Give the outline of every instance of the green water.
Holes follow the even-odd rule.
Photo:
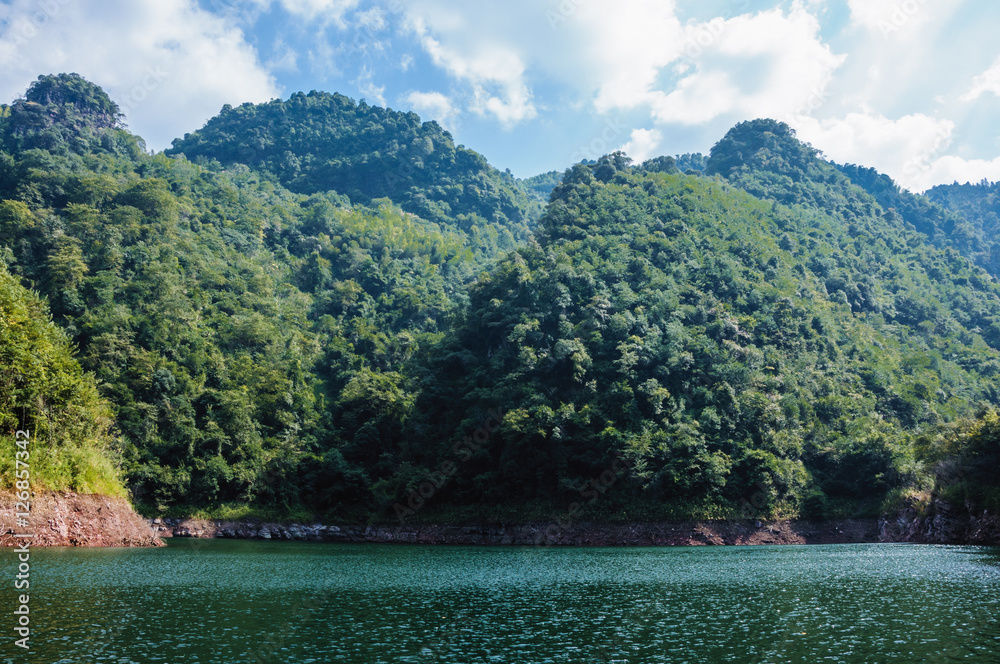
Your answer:
[[[3,573],[2,657],[6,662],[116,663],[362,662],[366,663],[573,662],[769,662],[1000,662],[1000,550],[979,548],[896,545],[853,545],[794,547],[601,548],[541,549],[397,546],[177,540],[165,549],[36,550],[32,552],[32,653],[26,658],[13,644],[14,558],[9,550],[0,554]]]

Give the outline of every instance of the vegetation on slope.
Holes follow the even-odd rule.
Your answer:
[[[435,122],[422,123],[417,115],[355,102],[343,95],[313,92],[257,105],[227,106],[202,129],[175,141],[167,155],[184,155],[198,163],[217,161],[225,166],[240,164],[268,173],[293,192],[311,194],[335,190],[357,204],[370,205],[379,198],[389,198],[406,211],[449,228],[471,234],[490,256],[526,241],[540,205],[530,199],[511,175],[492,168],[480,154],[453,143],[452,137]]]
[[[762,201],[712,179],[630,169],[622,156],[611,156],[594,167],[577,166],[565,176],[541,222],[536,246],[515,251],[475,287],[465,322],[439,351],[417,408],[416,429],[433,426],[439,445],[416,449],[414,462],[430,468],[492,407],[506,411],[503,429],[468,461],[448,492],[450,500],[480,502],[571,498],[622,457],[635,471],[614,490],[626,501],[735,506],[751,495],[762,495],[766,507],[823,515],[831,499],[882,497],[893,488],[926,481],[909,445],[914,432],[973,413],[974,405],[996,400],[999,338],[978,333],[995,327],[1000,310],[1000,292],[988,277],[955,254],[922,245],[912,233],[885,223],[875,201],[841,179],[839,188],[805,193],[837,199],[837,211]],[[822,169],[797,141],[791,158],[778,152],[780,163]],[[712,154],[715,165],[734,163],[724,139]],[[739,167],[760,183],[783,176]]]
[[[118,445],[110,452],[108,418],[89,378],[78,377],[94,422],[83,440],[93,467],[112,469],[115,457],[135,498],[150,511],[269,509],[335,515],[412,513],[433,495],[432,513],[486,514],[503,504],[518,514],[584,502],[594,515],[725,515],[781,513],[825,516],[860,503],[876,509],[886,497],[930,486],[949,463],[994,468],[990,407],[1000,399],[1000,287],[950,241],[942,243],[858,186],[777,121],[739,124],[705,156],[660,157],[634,167],[620,154],[520,183],[498,172],[431,123],[327,94],[295,95],[285,102],[229,108],[166,155],[147,155],[104,92],[74,74],[40,78],[24,98],[0,111],[0,246],[12,293],[18,279],[47,297],[54,319],[80,348],[78,357],[112,407]],[[551,201],[533,234],[527,189]],[[992,494],[985,470],[962,486],[986,501]],[[53,474],[53,484],[74,485],[72,476]]]
[[[109,430],[112,423],[110,405],[99,396],[93,377],[84,373],[73,355],[67,334],[53,323],[44,301],[17,283],[0,262],[0,442],[4,451],[0,458],[0,487],[11,490],[19,480],[34,491],[63,489],[120,496],[126,493],[114,460],[115,452]],[[20,447],[14,441],[25,441]]]
[[[352,207],[336,193],[295,195],[241,166],[220,173],[183,160],[119,149],[137,142],[118,126],[87,122],[87,118],[106,117],[101,90],[87,83],[90,96],[80,95],[69,110],[54,102],[38,111],[45,117],[73,116],[75,134],[62,125],[25,125],[16,112],[8,116],[0,162],[6,165],[0,204],[0,234],[14,272],[48,296],[57,321],[75,337],[83,366],[95,374],[113,405],[124,451],[126,476],[137,499],[153,506],[217,504],[226,501],[333,509],[345,495],[360,503],[370,482],[343,458],[340,441],[348,439],[344,452],[352,455],[356,431],[343,431],[359,401],[377,387],[404,396],[402,368],[422,347],[438,339],[465,298],[464,285],[475,273],[478,263],[469,238],[404,213],[387,200],[373,201],[373,207]],[[45,76],[29,92],[28,99],[53,80]]]

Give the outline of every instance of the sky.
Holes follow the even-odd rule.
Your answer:
[[[920,192],[936,184],[1000,179],[1000,3],[988,0],[249,0],[0,0],[0,102],[14,101],[41,74],[75,72],[102,86],[124,110],[129,128],[144,138],[150,151],[166,149],[173,139],[200,128],[225,105],[285,98],[298,91],[324,90],[438,121],[458,142],[483,154],[496,166],[523,178],[622,149],[638,162],[654,156],[708,151],[735,123],[764,116],[786,121],[807,142],[834,161],[875,167],[912,191]]]

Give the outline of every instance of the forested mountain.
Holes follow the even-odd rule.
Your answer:
[[[479,267],[467,237],[404,213],[386,200],[371,207],[352,207],[338,194],[295,195],[242,166],[210,170],[181,159],[146,155],[116,122],[117,110],[99,89],[77,77],[43,78],[4,116],[0,216],[0,239],[11,270],[48,297],[56,319],[78,343],[80,363],[101,381],[102,389],[116,409],[127,480],[138,500],[164,505],[179,501],[205,504],[221,500],[322,503],[317,487],[335,494],[341,471],[337,414],[370,388],[403,395],[401,368],[424,345],[438,339],[465,298],[464,286]],[[74,98],[45,96],[39,91],[61,84],[73,92]]]
[[[994,186],[984,183],[977,185],[951,185],[935,187],[924,195],[915,195],[901,188],[890,178],[874,169],[848,164],[837,167],[854,182],[871,194],[888,214],[901,218],[909,226],[925,235],[928,241],[939,247],[951,247],[995,276],[1000,276],[1000,249],[995,249],[997,222],[995,214],[991,215],[989,199]]]
[[[952,226],[950,234],[953,242],[976,262],[996,276],[1000,276],[1000,185],[983,181],[977,184],[968,183],[937,186],[926,192],[925,196],[930,201],[951,212],[958,218]]]
[[[165,154],[149,155],[103,90],[74,75],[40,77],[23,98],[0,110],[0,256],[11,274],[0,279],[6,322],[27,306],[43,322],[44,306],[24,285],[46,297],[54,320],[78,348],[79,373],[51,325],[45,329],[74,382],[64,401],[83,404],[84,448],[100,482],[53,474],[53,483],[115,487],[118,471],[140,507],[152,513],[271,508],[341,518],[411,516],[434,486],[426,518],[460,505],[471,515],[495,514],[501,504],[515,517],[584,499],[598,515],[733,514],[752,497],[757,513],[830,515],[932,487],[935,468],[962,466],[962,491],[1000,504],[989,480],[1000,434],[994,407],[1000,399],[1000,289],[975,251],[963,251],[947,221],[929,232],[883,201],[910,200],[876,175],[824,162],[784,124],[765,120],[742,123],[728,133],[709,154],[657,158],[635,166],[621,153],[518,183],[430,123],[327,93],[295,94],[289,101],[227,109]],[[932,213],[988,229],[986,192],[937,194]],[[0,359],[12,367],[32,342],[14,327],[4,328]],[[13,435],[16,405],[34,396],[0,392],[1,436]],[[536,226],[531,211],[543,198],[550,202]]]
[[[921,471],[909,441],[915,433],[968,414],[998,398],[1000,290],[988,276],[953,252],[937,250],[885,217],[874,200],[818,159],[779,124],[737,126],[712,152],[708,170],[788,201],[787,205],[756,198],[714,179],[632,169],[621,156],[602,159],[596,167],[574,167],[556,190],[538,231],[538,245],[514,252],[475,287],[465,323],[442,348],[433,374],[450,379],[425,391],[416,411],[439,423],[443,444],[423,461],[448,454],[447,430],[463,430],[454,404],[463,398],[469,413],[502,407],[508,411],[500,437],[469,462],[469,472],[454,487],[457,500],[488,502],[515,495],[524,500],[574,495],[574,489],[611,466],[616,456],[630,460],[633,497],[728,506],[751,493],[764,492],[767,500],[821,513],[829,498],[875,496],[919,482]],[[793,197],[825,203],[800,205]]]
[[[228,106],[198,131],[176,140],[167,155],[182,155],[201,164],[214,160],[228,167],[240,163],[269,174],[294,193],[315,194],[332,190],[348,197],[354,203],[368,205],[378,198],[389,198],[407,212],[477,236],[486,235],[475,244],[487,244],[492,254],[526,241],[539,208],[510,174],[497,171],[480,154],[453,143],[452,137],[435,122],[422,123],[416,113],[403,113],[352,101],[343,95],[313,92],[263,104],[244,104],[236,108]]]
[[[521,185],[534,199],[540,203],[547,203],[550,195],[554,188],[558,185],[562,178],[562,172],[558,171],[551,171],[521,180]]]

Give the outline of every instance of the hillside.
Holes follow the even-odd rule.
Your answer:
[[[422,123],[416,114],[397,112],[361,102],[357,104],[343,95],[314,92],[293,94],[288,100],[226,108],[199,130],[174,141],[166,155],[183,155],[198,163],[218,162],[227,167],[240,163],[271,175],[292,192],[310,194],[336,191],[357,204],[368,205],[381,198],[389,198],[407,212],[473,235],[488,235],[491,255],[526,241],[539,208],[511,176],[490,166],[480,154],[453,143],[452,137],[435,122]]]
[[[0,439],[6,452],[0,459],[0,474],[4,488],[39,492],[63,489],[117,496],[125,494],[116,459],[116,452],[110,430],[112,423],[110,405],[99,396],[93,376],[85,374],[72,354],[70,342],[65,332],[53,324],[44,302],[35,294],[20,286],[0,260],[0,417]],[[14,487],[14,477],[24,484]]]
[[[909,443],[916,433],[974,413],[978,405],[997,402],[1000,290],[989,277],[956,254],[923,244],[919,235],[887,220],[876,202],[777,125],[735,128],[712,152],[708,170],[790,203],[762,200],[712,178],[631,169],[621,157],[603,159],[596,167],[577,166],[564,178],[540,224],[537,246],[516,251],[475,287],[464,325],[442,347],[418,408],[420,425],[444,424],[434,431],[443,442],[418,459],[428,467],[448,455],[449,446],[492,407],[506,410],[502,431],[467,462],[449,495],[457,502],[569,500],[621,458],[635,470],[616,487],[611,505],[683,503],[726,511],[754,494],[770,509],[798,510],[820,516],[839,499],[877,498],[927,481]],[[767,148],[768,162],[745,147],[744,138]]]
[[[995,276],[1000,276],[1000,200],[1000,185],[984,181],[976,184],[967,183],[963,185],[957,184],[937,186],[926,192],[926,198],[931,202],[953,213],[958,219],[953,225],[952,235],[957,245],[965,249],[972,258]]]
[[[296,195],[241,165],[224,172],[133,149],[140,141],[107,118],[117,116],[100,89],[75,77],[43,77],[4,119],[0,215],[0,238],[12,272],[48,296],[55,319],[79,345],[79,362],[100,381],[102,392],[115,408],[125,475],[136,499],[153,507],[226,501],[273,505],[336,505],[341,493],[366,482],[346,465],[340,453],[340,414],[370,389],[404,394],[402,368],[421,348],[439,338],[465,300],[464,287],[480,265],[470,237],[408,215],[388,201],[357,208],[335,193]],[[37,93],[60,83],[76,91],[72,101]]]
[[[877,176],[826,163],[781,123],[762,119],[735,126],[710,152],[631,164],[621,153],[521,182],[502,174],[430,122],[321,92],[227,110],[164,154],[148,155],[103,90],[73,74],[39,78],[25,97],[0,111],[0,255],[10,272],[8,291],[30,286],[46,297],[54,320],[73,342],[94,409],[111,408],[115,427],[91,435],[94,465],[113,464],[142,509],[154,514],[266,514],[385,519],[457,515],[521,519],[582,503],[591,518],[712,516],[799,514],[811,517],[877,512],[882,503],[937,492],[1000,504],[990,472],[1000,437],[993,408],[1000,400],[1000,285],[980,267],[982,251],[963,251],[949,225],[919,227],[879,195],[912,202]],[[949,219],[990,226],[978,193],[915,204]],[[527,192],[550,201],[536,226]],[[401,180],[374,177],[409,163]]]
[[[994,276],[1000,276],[1000,249],[995,249],[996,215],[992,214],[990,201],[992,185],[951,185],[935,187],[924,195],[915,195],[901,188],[891,178],[873,169],[850,164],[836,166],[854,182],[871,194],[885,211],[921,233],[936,247],[952,248]]]

